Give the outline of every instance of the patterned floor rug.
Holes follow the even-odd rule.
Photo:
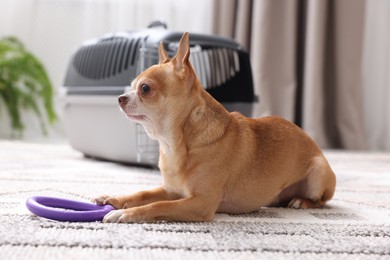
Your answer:
[[[131,224],[78,223],[58,222],[38,217],[30,213],[25,206],[26,198],[35,195],[55,196],[88,201],[91,198],[105,193],[112,194],[124,194],[154,187],[160,184],[161,178],[157,170],[134,167],[84,158],[82,154],[65,145],[42,145],[0,141],[0,259],[335,259],[390,259],[390,154],[328,151],[326,154],[337,176],[338,182],[335,197],[324,209],[300,210],[277,208],[264,208],[249,214],[238,215],[218,214],[215,221],[207,223],[175,223]]]

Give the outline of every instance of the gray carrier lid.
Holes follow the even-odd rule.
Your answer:
[[[158,45],[162,41],[169,55],[174,56],[182,33],[152,28],[143,30],[111,33],[100,38],[87,41],[82,44],[74,54],[68,66],[64,82],[67,95],[120,95],[135,77],[142,71],[158,61]],[[226,38],[190,33],[190,45],[195,50],[191,52],[191,61],[206,90],[218,100],[232,102],[237,101],[250,102],[254,100],[253,84],[250,64],[248,55],[238,43]]]

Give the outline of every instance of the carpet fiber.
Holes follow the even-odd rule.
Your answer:
[[[103,194],[125,194],[157,186],[161,183],[161,178],[157,170],[146,169],[87,159],[81,154],[64,145],[42,145],[0,141],[0,259],[260,259],[317,259],[350,258],[363,259],[390,259],[390,154],[372,153],[354,153],[331,151],[326,152],[327,157],[336,174],[338,180],[335,198],[322,209],[308,210],[300,210],[280,208],[264,208],[254,213],[238,215],[218,214],[214,222],[204,223],[179,223],[125,224],[79,223],[57,222],[35,216],[26,209],[25,202],[28,197],[35,195],[54,196],[87,201],[91,198]]]

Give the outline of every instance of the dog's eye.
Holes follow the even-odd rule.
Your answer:
[[[151,87],[145,84],[144,83],[141,87],[141,90],[142,94],[146,94],[149,93],[151,88],[149,88]]]

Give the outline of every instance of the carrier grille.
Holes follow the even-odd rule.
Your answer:
[[[240,71],[239,53],[235,50],[226,48],[201,49],[200,47],[195,47],[191,49],[190,61],[200,81],[205,89],[210,89],[218,87],[235,77]],[[137,75],[151,66],[158,63],[158,49],[154,47],[152,48],[140,48],[140,55],[137,73]],[[167,52],[170,57],[172,57],[176,54],[177,50],[175,49]]]
[[[239,57],[237,51],[235,50],[224,48],[217,48],[213,49],[205,50],[191,52],[190,60],[199,78],[203,85],[207,89],[214,88],[220,86],[225,83],[236,75],[240,70]]]
[[[141,38],[131,39],[120,37],[111,37],[100,40],[99,42],[81,47],[76,53],[73,58],[73,65],[78,73],[87,78],[98,80],[111,77],[127,69],[135,64],[137,55],[141,42]]]

